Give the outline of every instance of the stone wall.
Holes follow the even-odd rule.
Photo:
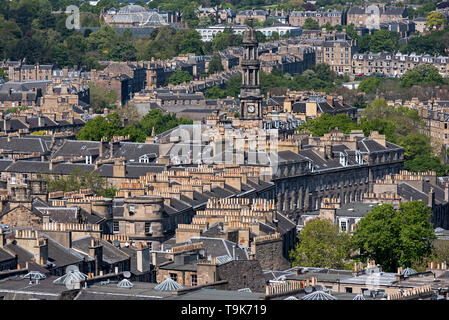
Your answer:
[[[222,280],[228,280],[227,290],[236,290],[246,288],[250,288],[252,292],[265,292],[265,279],[263,273],[262,268],[258,260],[234,260],[227,263],[217,266],[217,281]]]
[[[255,242],[255,259],[258,260],[263,270],[284,270],[290,268],[290,263],[283,256],[283,243],[282,238],[278,238],[273,240],[260,242]]]
[[[15,208],[1,217],[0,220],[1,224],[6,224],[10,226],[21,227],[25,227],[29,228],[31,227],[36,228],[40,228],[42,223],[42,218],[36,215],[30,210],[24,206],[20,205]]]

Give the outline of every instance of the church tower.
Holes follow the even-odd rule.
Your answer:
[[[252,23],[253,19],[249,19],[249,24],[243,35],[243,48],[244,50],[241,62],[242,72],[242,84],[239,97],[240,99],[240,108],[241,120],[254,120],[262,122],[262,97],[260,85],[260,62],[258,56],[258,44],[257,35]]]

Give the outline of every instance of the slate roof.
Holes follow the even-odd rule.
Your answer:
[[[52,172],[49,169],[49,163],[47,162],[36,161],[22,160],[18,160],[5,169],[4,171],[9,172],[30,173],[37,173],[47,174]]]
[[[0,263],[3,262],[5,262],[13,259],[16,258],[7,251],[1,248],[0,249]]]
[[[132,164],[126,164],[126,178],[138,178],[144,176],[148,173],[159,173],[165,170],[165,165],[156,164],[148,163],[150,164],[140,163],[134,163]],[[96,170],[93,172],[97,173],[103,177],[113,177],[113,164],[103,164]]]
[[[204,247],[206,257],[209,256],[213,257],[228,256],[232,259],[233,253],[233,246],[235,246],[235,253],[236,259],[241,260],[248,260],[249,258],[247,251],[242,247],[231,241],[220,238],[216,238],[201,236],[199,237],[194,237],[190,238],[187,242],[183,243],[178,243],[174,246],[176,246],[188,243],[197,243],[202,242]]]
[[[100,142],[94,141],[87,141],[69,140],[65,140],[61,147],[58,148],[52,157],[55,158],[60,156],[65,157],[78,157],[82,155],[87,155],[89,149],[95,149],[99,150]]]
[[[78,216],[78,208],[76,207],[33,207],[37,210],[43,214],[44,213],[48,213],[50,216],[51,221],[59,223],[79,223]]]
[[[119,146],[114,152],[114,157],[125,157],[126,160],[129,161],[139,162],[139,157],[146,155],[151,159],[157,158],[159,155],[159,145],[157,144],[144,143],[124,142],[120,142]]]
[[[80,254],[71,248],[67,248],[63,246],[51,238],[44,234],[39,235],[48,239],[48,260],[56,265],[57,268],[79,263],[84,261],[84,256]]]
[[[47,145],[42,138],[17,137],[11,137],[9,142],[7,137],[0,137],[0,149],[7,150],[11,150],[15,152],[27,152],[25,153],[37,152],[44,153],[48,151]]]
[[[103,247],[103,261],[111,265],[123,261],[130,259],[130,256],[124,252],[107,241],[101,240],[100,239],[100,243]],[[86,237],[79,238],[73,241],[72,242],[72,247],[82,252],[87,255],[89,255],[89,249],[91,242],[92,236],[84,236]]]

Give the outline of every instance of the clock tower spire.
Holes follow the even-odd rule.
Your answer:
[[[240,111],[242,120],[262,120],[262,97],[260,85],[260,63],[258,55],[258,45],[257,34],[252,23],[254,19],[249,19],[248,27],[243,34],[243,56],[241,61],[242,73],[242,84],[239,97],[240,97]]]

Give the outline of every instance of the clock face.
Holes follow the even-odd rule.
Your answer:
[[[251,105],[247,107],[247,109],[249,113],[254,113],[255,111],[255,106]]]

